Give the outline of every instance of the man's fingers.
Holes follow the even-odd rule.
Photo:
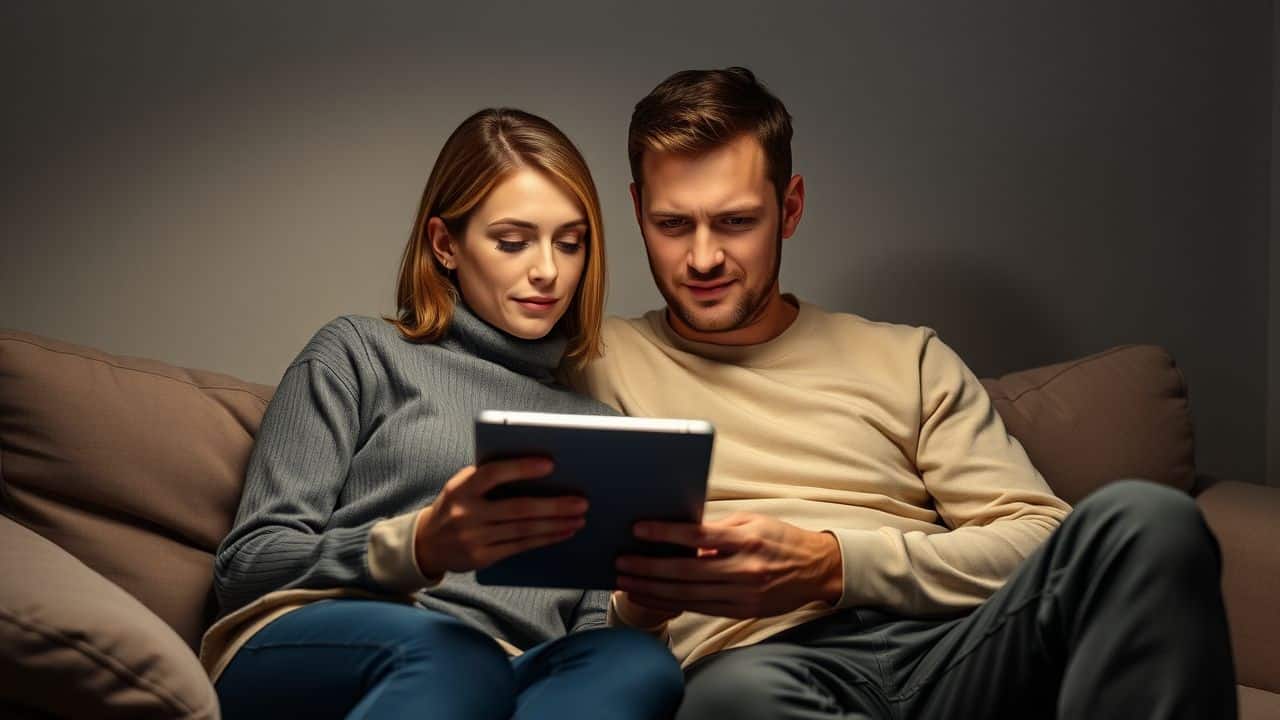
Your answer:
[[[553,498],[516,498],[493,501],[486,512],[486,519],[492,522],[506,522],[531,519],[581,517],[586,511],[588,504],[585,498],[574,496],[564,496]]]
[[[506,460],[499,460],[486,463],[478,467],[473,477],[465,484],[466,492],[478,495],[484,495],[497,486],[518,480],[543,477],[549,474],[554,466],[548,458],[529,457]]]
[[[672,543],[694,548],[713,548],[725,552],[733,552],[740,549],[746,537],[737,527],[654,521],[637,522],[633,529],[636,537],[643,540]]]
[[[535,538],[577,531],[586,523],[580,516],[576,518],[568,518],[533,520],[518,521],[488,525],[483,530],[483,536],[489,545],[508,543],[526,538]]]
[[[740,567],[741,563],[737,556],[722,558],[707,557],[699,558],[657,558],[631,555],[618,557],[614,566],[620,573],[654,579],[691,582],[738,582],[746,578]]]

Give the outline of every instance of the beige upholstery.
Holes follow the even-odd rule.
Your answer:
[[[200,717],[213,688],[191,679],[190,668],[199,667],[191,650],[211,615],[211,555],[233,520],[249,449],[273,389],[215,373],[183,369],[150,360],[120,357],[27,334],[0,332],[0,501],[5,514],[69,551],[69,555],[29,534],[0,560],[5,577],[40,575],[31,558],[45,553],[50,580],[14,586],[0,594],[0,618],[38,616],[66,632],[61,636],[12,629],[0,636],[0,653],[13,665],[0,667],[0,713],[24,717],[59,716],[112,717],[116,707],[146,707],[158,713],[136,717]],[[1112,479],[1141,477],[1191,491],[1196,477],[1186,383],[1166,351],[1151,346],[1129,346],[984,382],[999,413],[1056,492],[1073,502]],[[1280,490],[1223,481],[1197,498],[1224,549],[1224,587],[1241,687],[1242,719],[1280,717],[1280,658],[1276,645],[1280,570]],[[101,673],[75,670],[93,654],[104,666],[127,667],[146,682],[127,688]],[[100,596],[112,600],[75,621],[65,614]],[[0,543],[21,529],[5,520]],[[93,711],[65,712],[72,701]],[[85,639],[71,650],[62,637]],[[191,712],[165,699],[183,698]]]
[[[1193,440],[1185,380],[1166,351],[1154,346],[1123,346],[1074,361],[1014,373],[995,380],[983,380],[1010,433],[1020,440],[1038,469],[1060,497],[1073,504],[1104,483],[1123,478],[1141,478],[1191,491],[1194,475]]]
[[[216,373],[187,370],[150,360],[119,357],[22,333],[0,333],[0,461],[6,514],[60,545],[93,569],[131,593],[167,621],[193,649],[212,613],[212,553],[230,527],[238,501],[248,452],[272,390]]]
[[[0,564],[9,580],[0,585],[0,698],[40,698],[39,709],[56,717],[108,719],[185,718],[217,718],[217,699],[200,664],[176,632],[135,598],[88,567],[50,541],[6,517],[0,516]]]

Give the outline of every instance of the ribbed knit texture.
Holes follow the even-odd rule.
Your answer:
[[[536,341],[521,340],[495,329],[458,304],[448,335],[436,344],[406,342],[388,321],[345,315],[323,326],[286,370],[267,409],[247,467],[243,494],[232,531],[223,541],[215,558],[214,585],[223,616],[271,591],[289,588],[354,587],[384,593],[370,574],[367,558],[368,533],[376,522],[430,505],[450,477],[474,460],[474,418],[485,409],[602,414],[616,414],[611,409],[554,383],[553,375],[567,344],[558,334]],[[417,593],[419,605],[451,614],[522,649],[576,630],[603,625],[608,593],[481,586],[468,574],[448,574],[442,584]]]

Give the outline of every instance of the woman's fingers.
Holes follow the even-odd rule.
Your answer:
[[[524,539],[575,532],[585,524],[584,518],[569,518],[517,521],[490,525],[482,531],[487,545],[501,545]]]
[[[534,519],[580,517],[586,512],[588,504],[585,498],[574,496],[564,496],[553,498],[515,498],[491,502],[485,512],[486,519],[491,522],[505,522]]]
[[[472,495],[483,496],[500,485],[520,480],[544,477],[550,473],[554,466],[550,459],[535,457],[523,458],[488,462],[478,467],[475,472],[464,485],[465,492]]]
[[[499,543],[489,546],[488,551],[489,558],[485,565],[491,564],[515,554],[536,548],[561,542],[572,536],[575,530],[569,530],[560,532],[556,532],[533,536],[527,536],[517,540]]]

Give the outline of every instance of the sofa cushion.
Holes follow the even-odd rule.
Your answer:
[[[0,583],[0,673],[0,707],[20,707],[27,716],[114,718],[217,718],[217,698],[198,660],[172,629],[129,594],[80,562],[55,544],[6,517],[0,516],[0,567],[19,580]]]
[[[24,333],[0,331],[0,493],[4,513],[51,540],[130,593],[165,620],[194,649],[212,612],[212,554],[229,529],[239,500],[245,464],[272,389],[211,372],[188,370],[152,360],[121,357]]]
[[[1217,538],[1222,555],[1222,586],[1238,682],[1276,694],[1280,692],[1280,616],[1276,602],[1280,594],[1280,489],[1235,481],[1220,481],[1203,491],[1196,499],[1207,523]]]
[[[1141,478],[1190,491],[1194,476],[1193,437],[1185,380],[1168,353],[1157,346],[1121,346],[1081,359],[982,380],[1010,433],[1017,438],[1056,494],[1073,504],[1106,482],[1124,478]]]
[[[1239,720],[1274,720],[1280,717],[1280,694],[1278,694],[1247,686],[1238,686]]]

